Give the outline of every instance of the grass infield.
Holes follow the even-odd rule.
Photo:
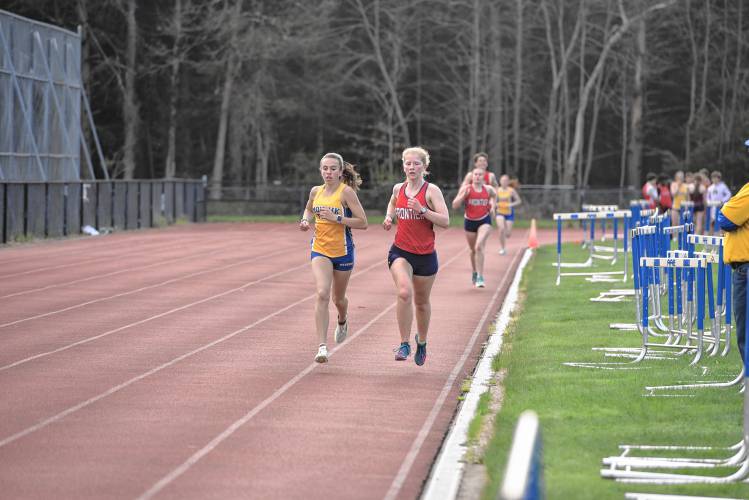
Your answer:
[[[603,353],[591,351],[591,347],[638,347],[639,339],[637,332],[621,332],[609,329],[609,322],[634,323],[633,303],[593,303],[588,300],[611,288],[630,288],[632,283],[589,283],[582,277],[563,278],[560,287],[555,286],[556,246],[541,247],[526,269],[521,288],[522,302],[505,336],[502,352],[494,359],[494,370],[506,369],[504,401],[495,421],[495,433],[482,457],[490,478],[481,497],[493,500],[502,480],[517,417],[523,410],[532,409],[539,415],[543,437],[544,470],[547,499],[622,499],[625,492],[640,492],[749,498],[749,484],[664,486],[617,483],[600,477],[601,458],[619,454],[618,444],[638,444],[730,446],[741,440],[743,397],[736,388],[679,392],[696,396],[669,398],[643,397],[645,385],[662,385],[687,382],[732,380],[740,371],[740,359],[735,348],[735,334],[732,338],[732,350],[727,358],[703,358],[698,367],[688,367],[689,359],[674,361],[646,360],[639,365],[643,369],[611,371],[562,366],[565,361],[625,361],[618,358],[604,358]],[[577,243],[564,246],[564,261],[583,262],[588,254]],[[690,474],[727,476],[737,469],[692,469]],[[596,270],[613,270],[608,262],[598,261]],[[717,451],[712,457],[727,457],[733,452]],[[689,456],[686,451],[676,456]]]

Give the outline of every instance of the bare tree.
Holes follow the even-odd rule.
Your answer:
[[[136,51],[137,41],[136,0],[125,0],[127,34],[126,39],[126,46],[124,92],[122,106],[125,134],[123,157],[124,179],[133,179],[136,167],[135,162],[139,121],[139,106],[136,94]]]
[[[225,57],[225,67],[219,118],[219,124],[211,179],[210,194],[211,199],[221,199],[227,132],[230,102],[234,83],[240,62],[237,52],[237,41],[241,24],[242,0],[235,0],[231,13],[228,19],[229,29],[229,42]]]

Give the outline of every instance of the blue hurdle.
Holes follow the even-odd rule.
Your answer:
[[[552,216],[557,223],[557,277],[556,284],[560,285],[562,276],[578,276],[623,275],[623,281],[627,280],[627,272],[626,265],[628,249],[627,238],[629,223],[632,213],[628,210],[608,212],[590,212],[556,213]],[[614,220],[614,255],[612,259],[612,264],[616,262],[618,254],[618,220],[624,220],[624,236],[623,250],[625,254],[625,270],[609,272],[588,272],[562,273],[560,268],[565,267],[583,268],[592,267],[594,258],[608,258],[595,255],[595,244],[589,245],[590,251],[588,260],[582,263],[562,263],[562,237],[563,221],[572,220],[589,221],[590,241],[595,241],[595,220]]]

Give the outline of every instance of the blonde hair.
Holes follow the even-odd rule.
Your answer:
[[[424,148],[420,147],[410,147],[403,150],[402,155],[402,161],[405,161],[406,154],[415,154],[419,156],[425,167],[423,175],[425,176],[429,174],[428,168],[430,164],[430,156],[428,152]]]
[[[362,183],[361,176],[356,170],[354,165],[345,161],[339,153],[327,153],[321,158],[320,163],[326,158],[332,158],[338,161],[340,167],[342,172],[342,181],[356,191],[358,191],[359,187]]]

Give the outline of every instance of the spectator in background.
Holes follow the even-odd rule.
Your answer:
[[[712,184],[708,187],[706,200],[708,206],[709,216],[708,220],[711,222],[711,227],[706,228],[707,233],[711,232],[715,234],[719,233],[719,227],[717,221],[717,216],[721,207],[731,198],[731,193],[728,187],[722,180],[722,174],[718,171],[713,171],[711,175]]]
[[[693,183],[689,185],[690,199],[694,204],[693,211],[693,221],[695,225],[695,234],[703,234],[704,219],[705,213],[705,197],[707,188],[705,186],[703,177],[701,173],[695,173],[693,179]]]
[[[665,174],[662,174],[657,178],[656,185],[658,192],[658,198],[657,205],[661,213],[665,214],[672,209],[673,203],[670,186],[671,182],[670,178]]]
[[[656,185],[657,177],[655,173],[649,172],[646,176],[646,183],[642,187],[642,194],[643,198],[648,202],[649,208],[653,209],[656,208],[659,195]]]
[[[749,183],[746,183],[737,194],[724,204],[719,213],[718,220],[721,229],[726,232],[724,244],[724,260],[733,267],[733,276],[732,280],[734,289],[733,301],[737,343],[741,357],[745,362],[745,345],[747,329],[747,275],[749,271]],[[749,154],[749,139],[744,143]]]
[[[687,185],[684,181],[684,172],[680,170],[675,173],[673,182],[671,182],[670,189],[672,197],[672,225],[678,225],[680,222],[680,217],[681,203],[687,200],[689,194]]]

